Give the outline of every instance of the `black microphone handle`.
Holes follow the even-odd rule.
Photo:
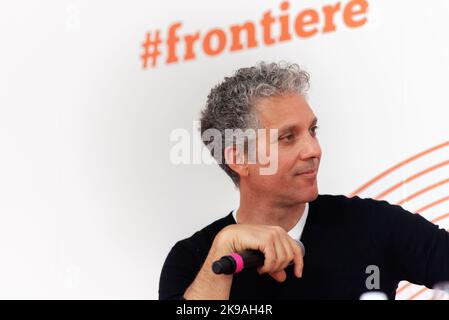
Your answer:
[[[212,269],[215,274],[226,274],[228,275],[236,273],[237,268],[238,269],[236,260],[231,255],[227,255],[216,261],[212,265]],[[257,250],[244,250],[237,253],[241,258],[244,262],[245,268],[249,268],[263,266],[265,257],[263,253]]]
[[[240,256],[242,257],[245,262],[245,268],[250,268],[259,267],[263,266],[265,258],[263,253],[261,251],[255,250],[244,250],[239,252]]]
[[[244,262],[244,269],[249,268],[260,267],[264,265],[265,258],[263,253],[257,250],[244,250],[237,253],[241,258]],[[215,274],[232,274],[236,273],[237,267],[237,263],[231,255],[227,255],[216,261],[212,265],[212,269]],[[304,246],[301,241],[295,240],[298,244],[301,249],[303,257],[305,254],[305,250]],[[293,261],[289,264],[293,264]]]

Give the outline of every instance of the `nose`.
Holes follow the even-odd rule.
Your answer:
[[[299,157],[302,161],[309,160],[315,158],[318,160],[321,158],[321,148],[319,143],[317,139],[313,137],[309,137],[302,141],[304,142],[299,146]]]

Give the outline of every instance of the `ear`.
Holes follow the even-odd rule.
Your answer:
[[[241,151],[234,145],[233,146],[229,146],[225,148],[224,153],[224,157],[227,165],[241,177],[244,176],[248,176],[249,174],[248,166],[247,161],[245,154]]]

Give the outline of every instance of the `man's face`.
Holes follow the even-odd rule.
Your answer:
[[[270,159],[277,155],[277,169],[274,174],[268,175],[261,174],[261,168],[265,168],[269,165],[261,165],[259,161],[248,166],[249,174],[246,178],[249,187],[261,193],[274,198],[282,204],[287,205],[291,203],[312,201],[318,196],[317,180],[316,176],[321,158],[321,149],[315,132],[316,128],[316,117],[304,97],[298,94],[262,99],[256,103],[257,116],[263,128],[270,129],[278,129],[278,138],[271,142],[269,133],[258,136],[257,145],[258,153],[267,155]],[[300,174],[304,172],[315,170],[315,174]]]

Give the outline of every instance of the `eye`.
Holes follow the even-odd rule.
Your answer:
[[[287,142],[292,140],[294,137],[294,135],[292,134],[289,134],[285,135],[278,140],[283,141],[287,141]]]
[[[316,131],[320,128],[318,126],[314,126],[310,129],[312,130],[312,135],[316,136],[315,135],[318,133]]]

